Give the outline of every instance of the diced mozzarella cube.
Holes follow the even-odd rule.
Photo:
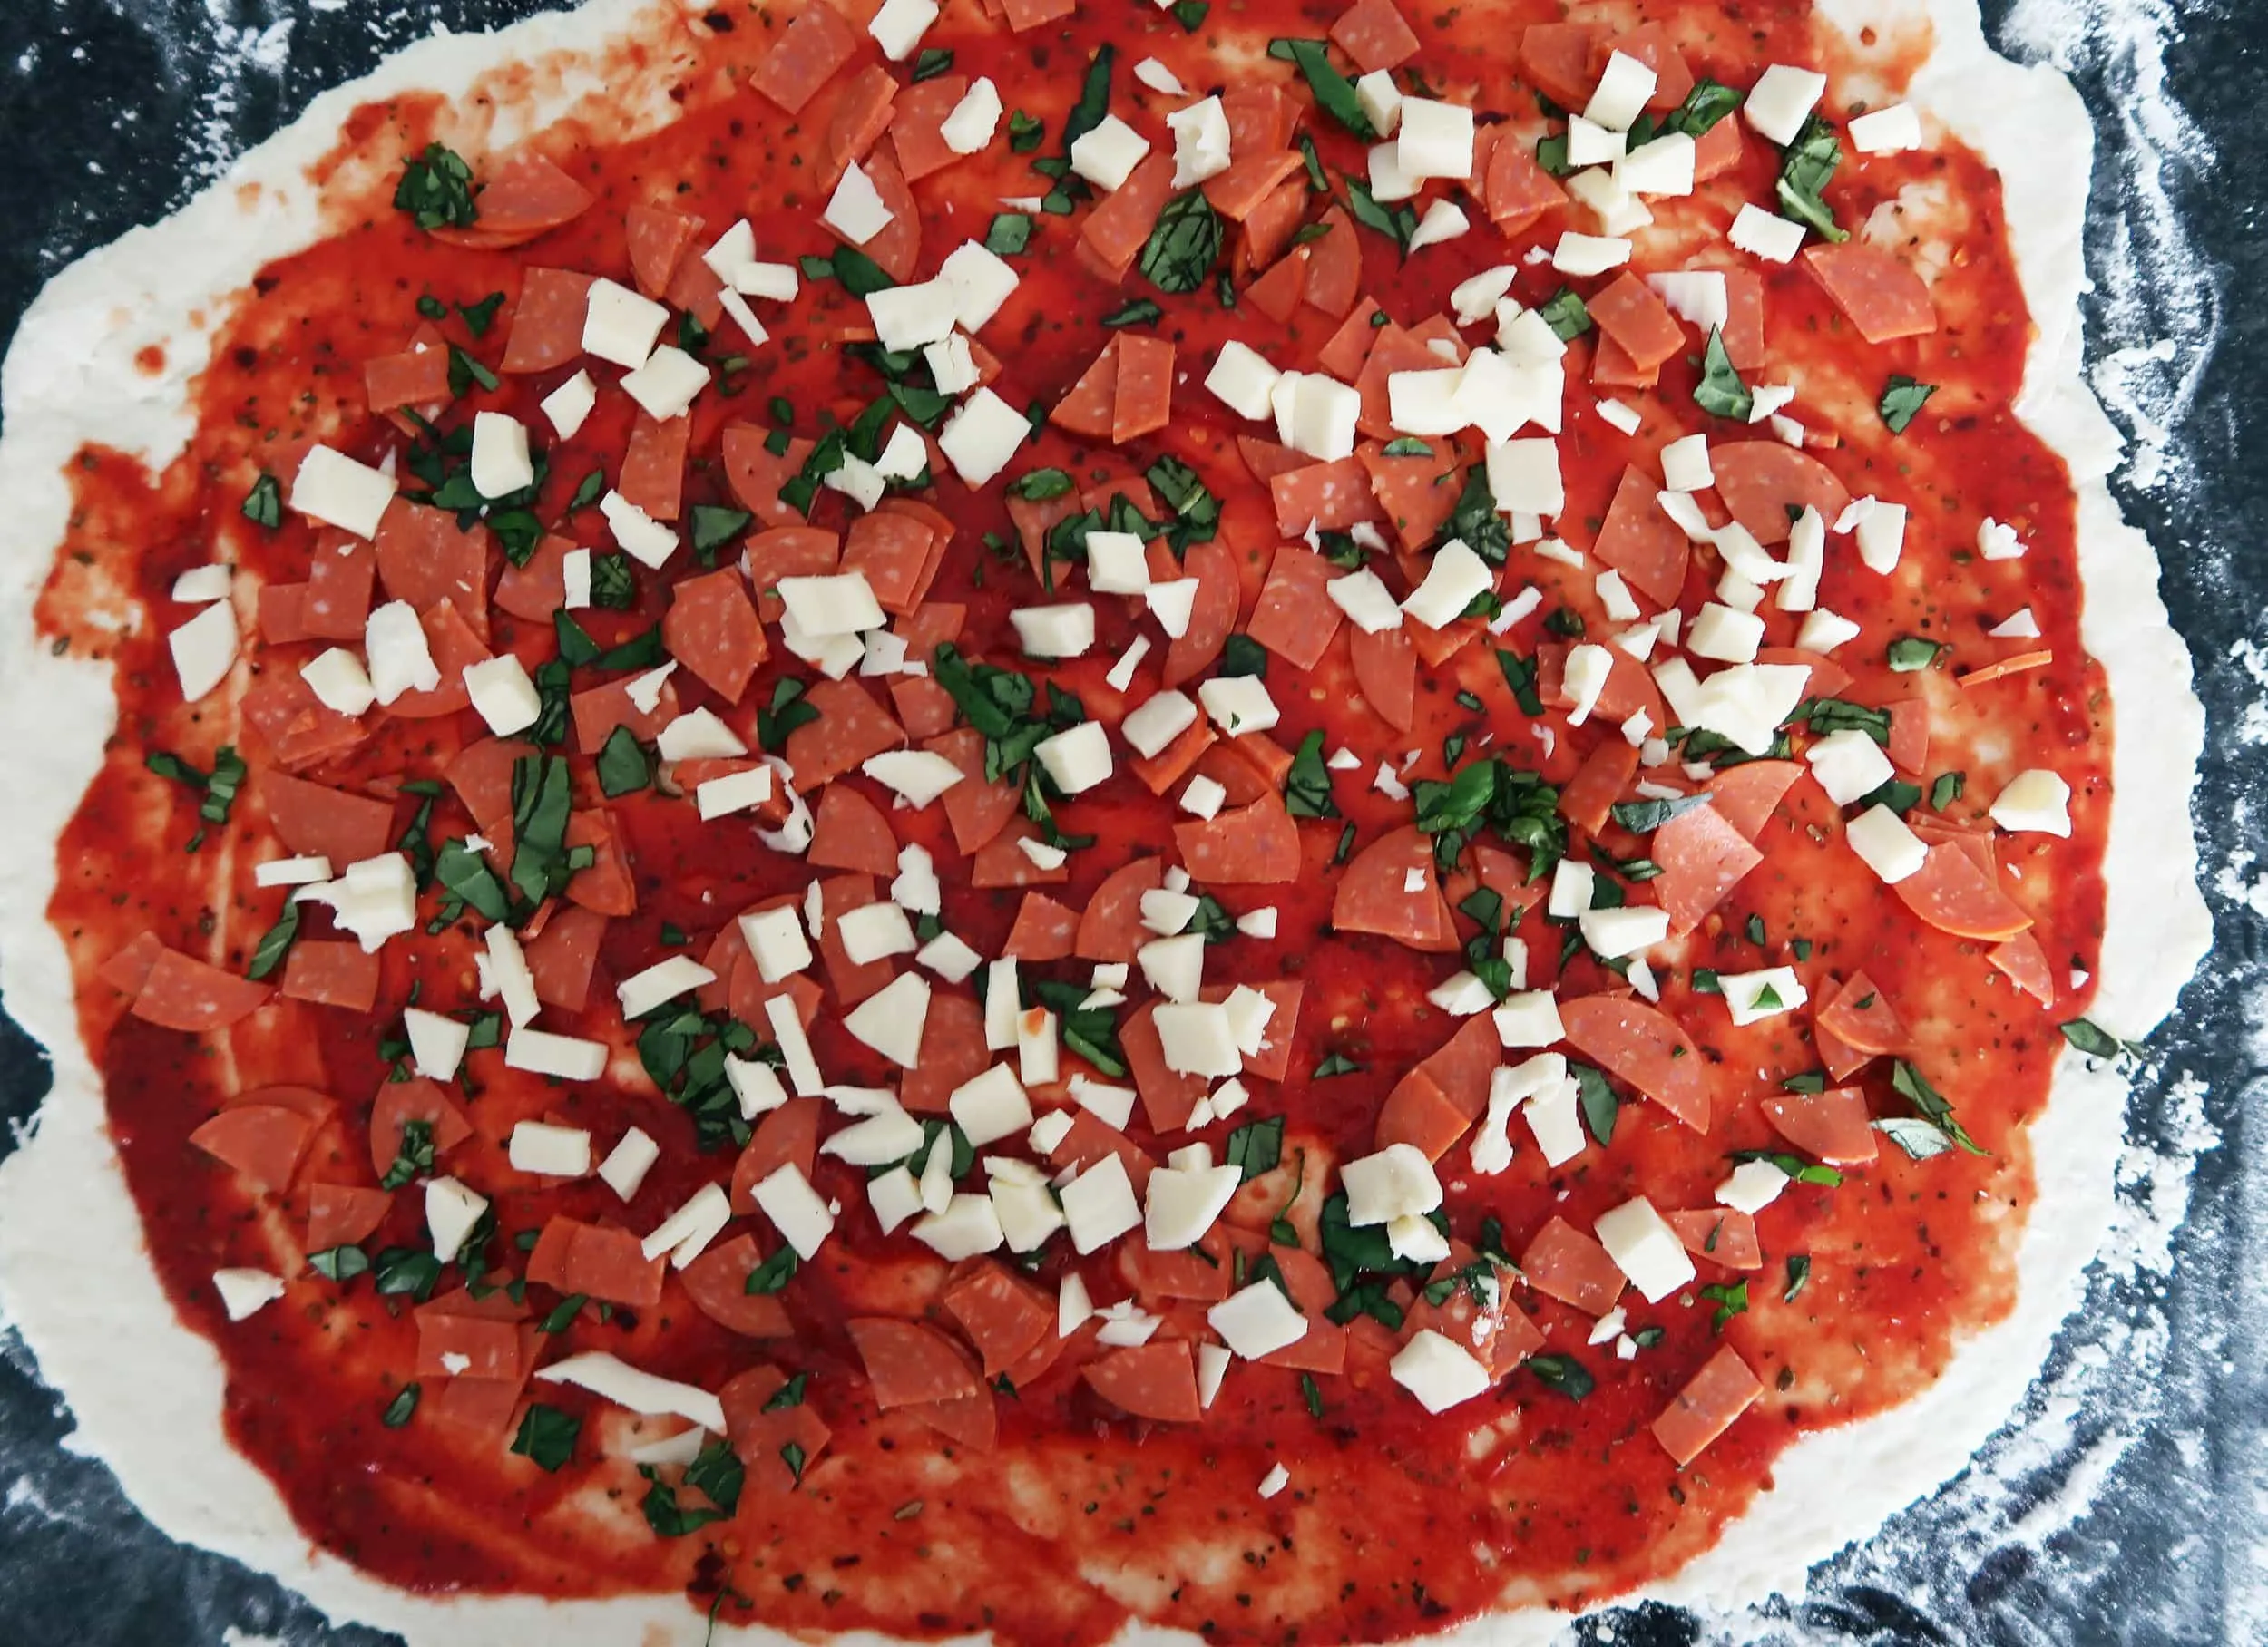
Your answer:
[[[957,297],[952,286],[941,277],[924,282],[889,287],[869,293],[865,301],[878,339],[885,347],[894,351],[911,350],[943,340],[952,333],[958,317]]]
[[[1884,883],[1893,885],[1921,871],[1928,849],[1898,815],[1887,806],[1878,804],[1845,824],[1846,839],[1851,847]]]
[[[225,599],[209,605],[168,634],[169,648],[185,702],[196,702],[217,687],[229,675],[238,654],[239,638],[234,609]],[[421,648],[425,639],[420,630],[418,639]]]
[[[1825,75],[1779,63],[1768,66],[1750,90],[1742,106],[1748,125],[1773,142],[1784,147],[1792,144],[1827,86]]]
[[[1126,716],[1119,726],[1120,736],[1141,756],[1151,759],[1164,751],[1197,720],[1198,707],[1179,689],[1168,689],[1155,694]]]
[[[1325,583],[1325,594],[1358,629],[1369,633],[1383,633],[1401,627],[1404,614],[1382,580],[1365,567],[1345,576],[1333,579]]]
[[[1598,400],[1595,408],[1602,421],[1627,435],[1636,434],[1641,425],[1642,419],[1637,412],[1620,401],[1609,397]]]
[[[1596,1235],[1622,1272],[1649,1303],[1657,1303],[1694,1280],[1696,1272],[1676,1232],[1644,1196],[1637,1197],[1601,1214],[1593,1226]]]
[[[317,697],[328,710],[349,716],[358,716],[376,701],[376,690],[359,656],[345,648],[331,647],[300,668],[300,676]]]
[[[861,765],[861,772],[889,788],[910,806],[917,809],[928,806],[966,775],[951,760],[933,751],[901,750],[885,752],[870,758]]]
[[[1431,1327],[1420,1330],[1389,1360],[1389,1374],[1430,1412],[1437,1414],[1485,1393],[1493,1381],[1491,1372],[1463,1346]]]
[[[1385,1223],[1396,1218],[1424,1215],[1439,1209],[1443,1195],[1432,1165],[1419,1148],[1399,1142],[1372,1155],[1345,1161],[1341,1167],[1342,1183],[1347,1198],[1347,1217],[1352,1227],[1364,1227]]]
[[[1217,1078],[1239,1073],[1243,1058],[1237,1042],[1234,1022],[1224,1005],[1200,1002],[1167,1002],[1155,1009],[1154,1020],[1167,1068],[1180,1073]]]
[[[1066,795],[1077,795],[1107,781],[1112,773],[1113,764],[1107,735],[1100,721],[1085,721],[1041,741],[1033,752],[1046,774]]]
[[[586,1081],[598,1079],[605,1069],[608,1049],[604,1042],[514,1027],[505,1042],[505,1063],[507,1067],[562,1079]]]
[[[864,574],[855,570],[844,573],[778,579],[776,587],[789,619],[806,637],[825,638],[884,628],[888,620]]]
[[[953,1088],[947,1104],[954,1120],[973,1145],[979,1148],[1031,1126],[1033,1116],[1028,1098],[1013,1070],[1001,1063]],[[1012,1024],[1010,1044],[1013,1046],[1014,1031]]]
[[[979,77],[939,127],[942,139],[955,154],[967,155],[979,152],[992,141],[1004,110],[994,83],[988,77]]]
[[[1578,169],[1609,164],[1621,159],[1627,151],[1627,132],[1623,130],[1608,128],[1576,113],[1569,119],[1565,160],[1568,166]]]
[[[1462,325],[1475,325],[1497,316],[1499,304],[1505,301],[1517,270],[1512,264],[1500,264],[1473,275],[1452,288],[1451,307]]]
[[[1394,151],[1401,168],[1408,176],[1419,180],[1440,178],[1461,181],[1469,178],[1472,169],[1475,132],[1473,112],[1465,105],[1407,95],[1403,99]]]
[[[671,528],[653,519],[642,508],[611,489],[600,499],[599,508],[621,549],[649,569],[658,569],[669,560],[679,545],[679,536]]]
[[[644,365],[670,317],[667,307],[611,279],[601,278],[591,282],[581,342],[584,352],[631,370]]]
[[[1383,142],[1372,147],[1367,152],[1367,171],[1369,186],[1374,200],[1382,204],[1394,204],[1413,199],[1420,192],[1423,182],[1405,171],[1395,142]]]
[[[1467,213],[1452,200],[1437,200],[1429,204],[1417,227],[1411,236],[1406,250],[1410,252],[1461,237],[1469,231],[1471,225]]]
[[[710,369],[692,356],[670,344],[655,349],[645,363],[621,378],[621,387],[654,421],[666,423],[685,414],[699,395],[710,382]]]
[[[508,652],[465,667],[462,676],[473,706],[494,735],[506,737],[533,726],[542,715],[541,697],[519,658]]]
[[[1271,396],[1283,375],[1256,352],[1237,339],[1224,342],[1204,383],[1207,390],[1246,419],[1266,419],[1271,412]]]
[[[757,1204],[785,1241],[806,1261],[815,1257],[835,1224],[835,1215],[793,1161],[783,1165],[754,1186],[752,1194]]]
[[[892,213],[865,170],[855,161],[846,167],[832,193],[821,220],[855,246],[865,246],[892,223]],[[888,0],[889,5],[902,4],[904,0]]]
[[[598,1168],[598,1175],[625,1203],[634,1198],[648,1171],[659,1160],[659,1145],[640,1128],[630,1128]]]
[[[781,906],[741,914],[738,924],[742,938],[758,967],[759,978],[768,987],[810,967],[815,956],[793,907]]]
[[[293,479],[288,505],[298,512],[365,539],[374,538],[380,520],[396,492],[396,482],[392,475],[348,457],[327,446],[318,444],[309,448]]]
[[[1667,132],[1628,152],[1615,167],[1616,179],[1630,193],[1662,198],[1688,196],[1694,190],[1696,152],[1694,138],[1683,132]]]
[[[1564,687],[1572,701],[1568,716],[1570,726],[1585,724],[1601,698],[1614,670],[1614,657],[1606,648],[1587,640],[1570,649],[1564,667]]]
[[[866,1188],[869,1206],[882,1233],[886,1235],[924,1210],[917,1182],[902,1164],[869,1180]]]
[[[1706,490],[1715,484],[1706,435],[1696,433],[1673,441],[1664,447],[1660,455],[1666,489],[1671,492],[1689,493]]]
[[[1631,243],[1626,239],[1591,236],[1569,229],[1562,232],[1552,252],[1552,267],[1559,273],[1580,277],[1599,275],[1628,263],[1631,253]]]
[[[1085,541],[1089,584],[1097,593],[1139,595],[1149,586],[1147,551],[1141,539],[1129,531],[1095,531],[1087,533]]]
[[[1039,658],[1056,659],[1083,656],[1094,644],[1096,628],[1092,608],[1082,601],[1017,608],[1009,614],[1025,655]]]
[[[939,437],[939,445],[962,479],[973,487],[982,487],[996,478],[1031,433],[1028,420],[988,387],[979,387],[948,421]]]
[[[1868,155],[1899,152],[1921,147],[1922,134],[1917,112],[1909,103],[1896,103],[1854,117],[1846,128],[1854,151]]]
[[[408,691],[432,691],[439,686],[441,678],[417,614],[408,602],[397,599],[376,607],[366,620],[366,650],[376,702],[387,706]]]
[[[1198,580],[1192,577],[1151,583],[1144,591],[1145,603],[1168,638],[1178,639],[1186,634],[1194,611],[1194,600],[1198,589]]]
[[[568,551],[562,558],[562,570],[563,596],[562,607],[573,610],[591,606],[591,552],[588,548],[577,547]]]
[[[1645,111],[1647,101],[1653,97],[1658,79],[1654,70],[1644,62],[1617,49],[1611,54],[1592,95],[1582,112],[1586,120],[1614,131],[1627,132]]]
[[[1288,400],[1288,433],[1285,443],[1318,462],[1332,463],[1353,454],[1362,399],[1354,388],[1321,373],[1286,373],[1280,378],[1272,402],[1278,416],[1279,434],[1284,434]]]
[[[586,1130],[538,1121],[518,1120],[508,1141],[508,1158],[514,1170],[532,1174],[556,1177],[580,1177],[590,1174],[591,1164],[591,1135]]]
[[[1801,222],[1781,217],[1751,202],[1744,202],[1728,232],[1728,239],[1735,248],[1769,262],[1788,263],[1803,247],[1806,229]]]
[[[1745,1026],[1797,1009],[1808,1003],[1808,993],[1792,968],[1782,966],[1741,972],[1719,972],[1719,983],[1734,1025]]]
[[[1269,730],[1278,723],[1280,714],[1261,677],[1255,676],[1213,677],[1199,684],[1198,697],[1207,713],[1225,735],[1231,736]]]
[[[1896,568],[1901,556],[1908,517],[1906,506],[1878,502],[1856,522],[1855,541],[1862,562],[1871,570],[1886,575]]]
[[[1734,663],[1749,663],[1755,659],[1764,636],[1764,620],[1751,612],[1738,610],[1718,602],[1706,603],[1693,620],[1686,643],[1686,649],[1696,657]]]
[[[1549,990],[1531,990],[1510,994],[1492,1014],[1501,1044],[1508,1048],[1538,1048],[1551,1046],[1564,1038],[1565,1031],[1557,1009],[1555,994]]]
[[[244,1321],[286,1293],[286,1283],[272,1272],[247,1267],[231,1267],[213,1272],[212,1282],[230,1321]]]
[[[1436,551],[1419,587],[1401,604],[1404,614],[1428,628],[1439,630],[1460,619],[1477,598],[1493,589],[1495,572],[1461,540],[1452,538]]]
[[[1574,921],[1589,907],[1597,872],[1588,864],[1570,857],[1563,857],[1554,866],[1552,884],[1547,897],[1546,910],[1549,916],[1560,921]]]
[[[1825,655],[1862,633],[1861,626],[1827,609],[1817,609],[1808,614],[1797,635],[1796,645],[1802,649]]]
[[[1308,1331],[1309,1321],[1272,1279],[1247,1284],[1208,1309],[1206,1320],[1233,1353],[1246,1360],[1256,1360],[1302,1340]]]
[[[1108,193],[1120,188],[1149,151],[1149,141],[1114,114],[1106,114],[1101,121],[1072,142],[1069,158],[1071,171]]]
[[[423,1198],[426,1225],[434,1253],[446,1262],[455,1259],[489,1206],[488,1200],[452,1176],[440,1176],[426,1181]]]
[[[1813,775],[1836,806],[1848,805],[1874,792],[1894,777],[1893,766],[1879,744],[1865,731],[1846,728],[1819,739],[1804,752]]]
[[[1192,775],[1178,802],[1182,809],[1197,817],[1208,820],[1217,815],[1227,798],[1227,789],[1217,781],[1201,773]],[[1238,922],[1241,931],[1244,917]]]
[[[1214,94],[1165,117],[1175,141],[1174,189],[1190,188],[1227,170],[1231,162],[1232,132],[1219,96]]]
[[[956,332],[941,341],[924,346],[923,352],[939,392],[951,395],[958,395],[978,385],[981,374],[974,361],[968,339]]]
[[[866,25],[868,31],[890,62],[902,62],[913,53],[925,31],[935,22],[941,9],[934,0],[885,0]]]
[[[515,418],[502,413],[484,411],[476,413],[468,472],[473,486],[484,499],[499,499],[533,485],[535,477],[526,427]]]
[[[1153,1171],[1147,1187],[1144,1229],[1146,1245],[1152,1251],[1180,1251],[1192,1245],[1211,1229],[1242,1184],[1244,1170],[1237,1165],[1183,1168],[1169,1166]]]
[[[1977,540],[1979,551],[1985,560],[1993,561],[2021,558],[2027,548],[2013,528],[1987,516],[1980,523]]]
[[[752,1119],[787,1104],[789,1096],[772,1066],[765,1062],[727,1055],[724,1070],[743,1119]]]
[[[975,240],[965,240],[942,261],[937,278],[953,295],[956,320],[963,330],[973,336],[989,324],[1021,282],[1013,267]]]
[[[625,1021],[640,1018],[665,1003],[717,981],[717,974],[688,955],[674,955],[651,965],[619,983],[615,991]]]
[[[1398,131],[1404,100],[1389,70],[1380,69],[1362,73],[1354,83],[1357,103],[1375,132],[1382,138],[1393,138]]]
[[[1139,1226],[1142,1214],[1123,1163],[1115,1153],[1104,1155],[1061,1188],[1060,1199],[1074,1249],[1083,1256]]]
[[[1646,276],[1647,285],[1673,312],[1706,336],[1708,332],[1723,328],[1729,322],[1729,302],[1725,277],[1716,271],[1674,271]]]
[[[2068,810],[2071,790],[2067,781],[2052,771],[2035,767],[2020,773],[2008,784],[1989,807],[1989,815],[1999,827],[2011,833],[2037,833],[2068,838],[2072,831]]]
[[[962,940],[949,932],[942,932],[916,952],[916,960],[949,983],[960,983],[972,976],[982,959]]]
[[[1486,473],[1499,512],[1518,511],[1546,517],[1557,517],[1565,507],[1565,495],[1557,442],[1546,436],[1491,442],[1486,450]]]
[[[1587,910],[1579,916],[1579,924],[1585,944],[1602,959],[1613,960],[1633,955],[1663,940],[1667,935],[1667,911],[1651,906],[1626,906],[1618,908]]]

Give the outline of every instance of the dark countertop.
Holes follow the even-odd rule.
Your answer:
[[[2253,810],[2268,794],[2268,189],[2251,160],[2268,62],[2258,10],[2243,0],[1989,0],[1989,32],[2013,56],[2037,56],[2052,34],[2097,120],[2098,158],[2089,227],[2088,360],[2123,428],[2146,438],[2116,486],[2126,513],[2157,545],[2166,600],[2193,655],[2212,730],[2195,814],[2219,950],[2151,1045],[2152,1065],[2132,1100],[2120,1169],[2121,1228],[2027,1406],[1955,1482],[1813,1573],[1809,1599],[1719,1622],[1653,1606],[1585,1622],[1577,1639],[1628,1647],[1722,1640],[1892,1643],[2258,1643],[2268,1635],[2268,1137],[2253,1101],[2268,979],[2268,833]],[[316,94],[438,25],[474,30],[543,9],[532,0],[50,0],[17,7],[0,77],[0,197],[11,231],[0,244],[0,337],[8,335],[40,284],[74,257],[162,214]],[[142,1519],[105,1469],[63,1450],[72,1421],[20,1342],[0,1327],[0,1647],[215,1647],[249,1635],[299,1647],[382,1647],[396,1638],[329,1628],[308,1604],[227,1560],[171,1543]],[[35,1111],[46,1078],[39,1051],[0,1015],[0,1156]]]

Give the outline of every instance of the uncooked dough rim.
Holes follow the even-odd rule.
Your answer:
[[[220,1425],[222,1367],[209,1340],[181,1326],[142,1253],[139,1219],[103,1125],[102,1096],[78,1031],[65,952],[44,917],[55,872],[52,846],[93,777],[115,710],[109,668],[51,657],[35,640],[31,612],[70,507],[62,466],[88,429],[162,467],[185,441],[197,296],[241,290],[258,267],[313,239],[321,224],[301,167],[333,143],[344,115],[370,98],[418,88],[454,93],[504,60],[592,48],[639,25],[683,26],[667,0],[595,0],[577,14],[541,15],[490,35],[436,38],[412,46],[362,80],[327,93],[173,218],[93,254],[55,278],[27,314],[1,373],[0,490],[15,506],[0,518],[0,727],[24,768],[0,793],[4,838],[33,843],[32,870],[0,878],[0,978],[11,1012],[53,1054],[54,1082],[32,1140],[0,1166],[0,1305],[78,1417],[71,1447],[103,1460],[155,1525],[274,1575],[333,1616],[399,1631],[417,1647],[482,1647],[499,1639],[657,1642],[656,1626],[691,1647],[707,1627],[672,1595],[553,1602],[522,1596],[418,1597],[308,1545],[266,1476],[229,1445]],[[2081,378],[2077,306],[2091,134],[2084,107],[2060,73],[2010,64],[1989,51],[1972,0],[1926,0],[1937,42],[1909,96],[2000,170],[2023,288],[2038,328],[2019,411],[2068,462],[2078,493],[2085,642],[2105,669],[2121,724],[2151,732],[2116,739],[2097,1018],[2118,1035],[2137,1036],[2163,1018],[2211,940],[2186,815],[2204,732],[2185,653],[2159,600],[2151,546],[2121,521],[2105,483],[2120,443]],[[2019,1298],[2010,1318],[1965,1341],[1933,1388],[1891,1413],[1804,1438],[1774,1462],[1774,1485],[1698,1559],[1638,1594],[1697,1607],[1728,1606],[1801,1585],[1805,1570],[1952,1475],[2018,1403],[2070,1308],[2109,1218],[2125,1081],[2068,1054],[2030,1135],[2038,1192],[2019,1253]],[[1532,1609],[1477,1618],[1441,1640],[1509,1644],[1558,1634],[1567,1615]],[[1895,5],[1823,0],[1823,10],[1849,34]],[[167,372],[152,380],[133,361],[150,341],[166,347]],[[585,82],[523,112],[528,126],[548,122]],[[1186,1633],[1136,1623],[1122,1640],[1187,1642]],[[722,1626],[720,1637],[787,1642],[776,1630]],[[249,220],[239,190],[254,179],[266,185]],[[132,1369],[166,1364],[161,1389]],[[855,1631],[842,1639],[879,1647],[885,1638]],[[2063,152],[2041,135],[2069,132]]]

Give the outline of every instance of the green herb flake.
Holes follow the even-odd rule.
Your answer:
[[[1582,297],[1569,286],[1561,286],[1539,309],[1539,313],[1554,334],[1563,341],[1570,341],[1592,329],[1594,323]]]
[[[1286,1118],[1277,1116],[1249,1122],[1232,1130],[1226,1142],[1223,1158],[1224,1165],[1239,1167],[1246,1183],[1276,1168],[1280,1160]]]
[[[1965,791],[1966,776],[1964,771],[1950,771],[1941,775],[1933,781],[1929,793],[1929,803],[1933,811],[1942,813],[1952,804],[1961,798]]]
[[[1200,190],[1191,190],[1170,200],[1160,212],[1138,258],[1138,268],[1155,287],[1171,296],[1196,291],[1211,272],[1223,247],[1225,232],[1221,220]]]
[[[410,214],[427,232],[444,227],[468,229],[477,221],[479,214],[472,191],[472,169],[463,158],[439,142],[432,142],[418,155],[406,161],[392,201],[395,207]]]
[[[282,517],[282,502],[279,482],[272,473],[262,472],[240,505],[240,514],[256,525],[272,531],[280,527]]]
[[[1596,1389],[1596,1379],[1581,1363],[1571,1356],[1559,1353],[1532,1355],[1523,1365],[1548,1387],[1571,1400],[1581,1401]]]
[[[404,1385],[382,1411],[380,1420],[385,1428],[399,1428],[408,1425],[419,1407],[422,1390],[419,1383],[413,1381]]]
[[[1807,1286],[1812,1272],[1812,1259],[1806,1253],[1788,1256],[1785,1262],[1785,1282],[1782,1295],[1784,1302],[1793,1303]]]
[[[1003,212],[993,216],[982,244],[986,250],[999,256],[1012,256],[1024,252],[1029,245],[1033,227],[1031,217],[1021,212]]]
[[[1744,424],[1748,420],[1754,406],[1754,396],[1735,368],[1724,342],[1721,328],[1712,327],[1705,352],[1703,375],[1694,390],[1695,404],[1706,413]]]
[[[1916,637],[1901,636],[1892,640],[1886,649],[1886,661],[1892,671],[1905,673],[1917,672],[1929,668],[1950,648],[1944,644]]]
[[[1902,434],[1936,391],[1936,385],[1923,383],[1903,375],[1893,375],[1889,379],[1878,403],[1878,411],[1884,424],[1893,434]]]
[[[955,60],[955,54],[951,49],[925,48],[916,57],[912,73],[912,82],[917,83],[939,76],[950,71]]]
[[[1267,49],[1270,57],[1294,63],[1305,78],[1319,107],[1357,139],[1369,142],[1376,138],[1376,132],[1362,107],[1354,84],[1330,62],[1325,43],[1322,40],[1279,38],[1271,41]]]

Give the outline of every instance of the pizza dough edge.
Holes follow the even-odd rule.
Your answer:
[[[260,265],[310,241],[322,226],[303,167],[332,144],[345,113],[371,97],[415,88],[458,92],[495,63],[552,52],[593,51],[616,35],[686,15],[665,0],[595,0],[577,13],[537,16],[494,34],[425,40],[321,98],[172,217],[88,256],[52,281],[27,314],[0,375],[8,434],[0,443],[0,492],[16,503],[0,521],[0,738],[19,754],[15,781],[0,788],[0,829],[33,849],[29,871],[0,878],[0,966],[8,1009],[52,1053],[54,1082],[32,1138],[0,1167],[0,1321],[20,1332],[78,1419],[71,1447],[103,1460],[154,1525],[273,1575],[329,1614],[400,1632],[418,1647],[468,1647],[540,1630],[552,1642],[699,1641],[703,1622],[640,1596],[555,1603],[530,1597],[423,1597],[393,1589],[306,1543],[265,1475],[230,1447],[220,1424],[223,1369],[209,1341],[181,1325],[143,1257],[139,1218],[109,1139],[95,1071],[79,1037],[64,950],[43,915],[54,885],[53,847],[96,768],[115,713],[108,667],[54,658],[34,641],[32,609],[68,512],[61,466],[91,432],[162,466],[184,443],[199,301],[239,290]],[[2153,547],[2121,519],[2106,483],[2121,443],[2081,377],[2082,237],[2093,145],[2085,108],[2059,72],[2002,60],[1985,41],[1974,0],[1927,0],[1935,48],[1908,94],[1999,169],[2022,284],[2038,328],[2019,411],[2069,465],[2077,492],[2085,642],[2104,668],[2123,726],[2150,733],[2116,738],[2097,1019],[2120,1037],[2138,1036],[2164,1018],[2211,942],[2187,815],[2204,732],[2186,652],[2158,597]],[[2018,1252],[2019,1299],[2009,1318],[1962,1344],[1941,1379],[1915,1400],[1871,1420],[1806,1437],[1776,1461],[1774,1487],[1688,1567],[1639,1594],[1719,1607],[1803,1588],[1805,1570],[1953,1475],[2023,1398],[2108,1226],[2126,1081],[2068,1052],[2029,1138],[2038,1193]],[[1437,1640],[1499,1643],[1558,1635],[1567,1614],[1487,1614]],[[1823,0],[1822,11],[1847,34],[1901,13],[1894,0]],[[572,82],[512,112],[532,129],[566,111]],[[152,341],[166,347],[166,369],[154,378],[136,367],[135,352]],[[2066,145],[2038,140],[2062,131],[2087,134]]]

